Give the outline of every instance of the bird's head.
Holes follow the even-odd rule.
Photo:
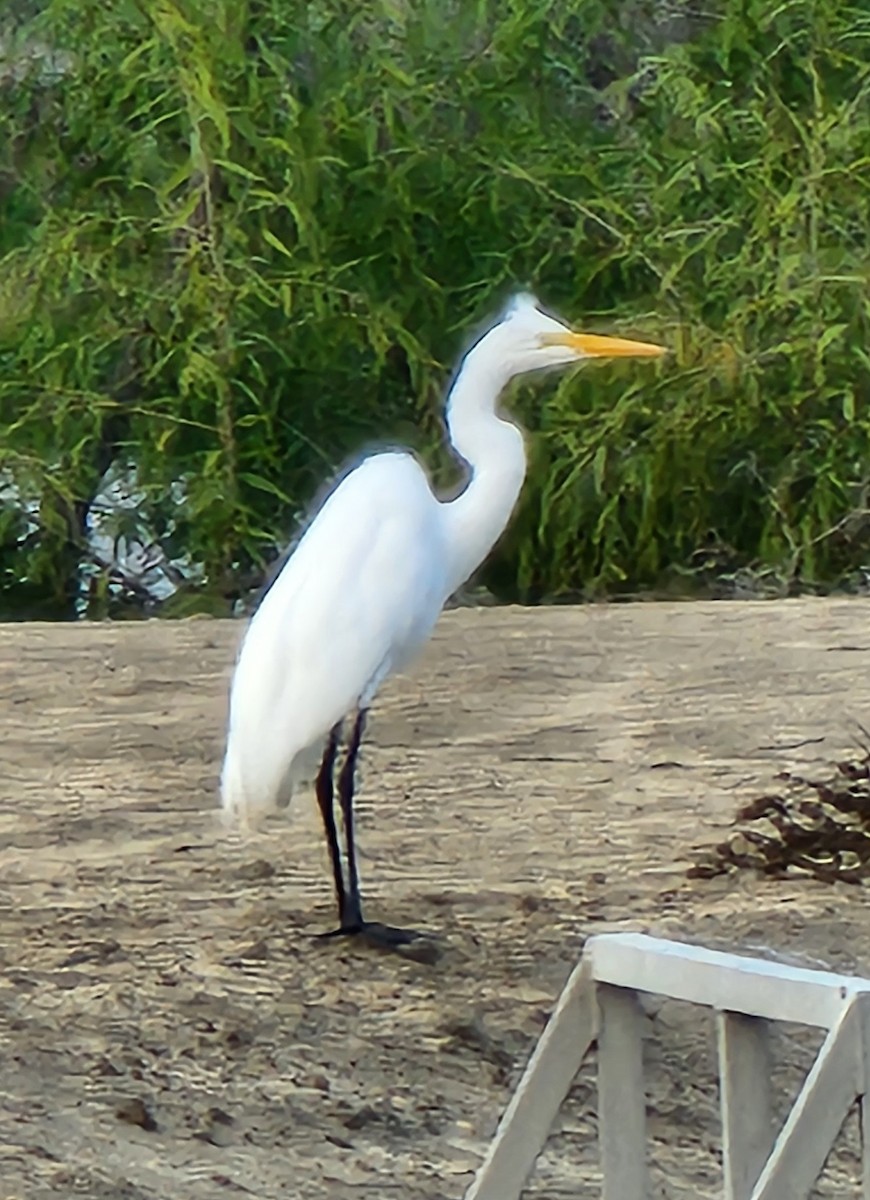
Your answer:
[[[555,318],[542,311],[535,296],[521,293],[514,298],[493,330],[508,373],[512,375],[596,359],[632,357],[659,357],[667,350],[659,345],[615,337],[575,332]]]

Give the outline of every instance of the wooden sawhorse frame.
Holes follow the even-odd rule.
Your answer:
[[[465,1200],[517,1200],[586,1053],[597,1043],[600,1152],[604,1200],[648,1200],[645,1146],[645,1101],[642,1061],[642,1011],[636,993],[652,993],[714,1009],[718,1030],[725,1200],[797,1200],[808,1196],[845,1119],[856,1100],[860,1103],[863,1165],[863,1198],[870,1200],[870,980],[799,968],[626,932],[590,937],[530,1060]],[[767,1025],[769,1021],[793,1022],[827,1029],[827,1037],[778,1135],[772,1124],[770,1067]]]

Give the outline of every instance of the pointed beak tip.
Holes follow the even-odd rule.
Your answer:
[[[629,357],[660,358],[669,352],[667,347],[656,344],[609,336],[590,334],[574,334],[573,345],[580,355],[587,357],[602,358],[618,358]]]

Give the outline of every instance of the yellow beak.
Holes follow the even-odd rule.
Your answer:
[[[543,344],[565,346],[576,351],[580,356],[599,358],[634,357],[658,357],[668,352],[667,348],[654,344],[615,337],[566,331],[562,333],[543,334],[542,339]]]

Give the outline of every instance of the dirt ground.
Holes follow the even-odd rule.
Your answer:
[[[777,770],[825,766],[855,745],[855,721],[870,721],[870,608],[865,600],[837,600],[453,611],[415,672],[385,688],[371,721],[358,806],[363,878],[371,915],[439,932],[444,956],[429,966],[309,936],[333,923],[328,865],[312,798],[248,839],[224,831],[214,811],[227,682],[240,624],[202,620],[117,625],[0,627],[0,1197],[5,1200],[82,1196],[102,1200],[211,1200],[216,1197],[443,1200],[461,1197],[584,940],[592,932],[634,929],[870,975],[870,922],[863,888],[741,875],[686,880],[692,847],[719,839],[738,804],[769,787]],[[713,1031],[709,1016],[668,1003],[651,1007],[647,1043],[650,1151],[656,1196],[687,1200],[721,1193]],[[579,1077],[526,1194],[537,1200],[597,1196],[593,1066]],[[790,1029],[776,1043],[782,1102],[797,1088],[813,1041]],[[854,1135],[833,1157],[821,1196],[857,1196]]]

